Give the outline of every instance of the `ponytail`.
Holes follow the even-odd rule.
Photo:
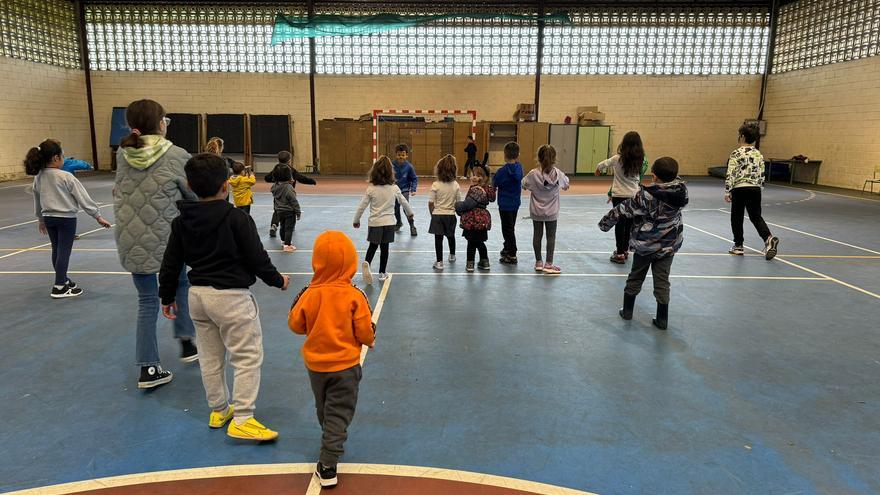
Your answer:
[[[63,154],[60,142],[54,139],[47,139],[35,147],[31,148],[27,153],[25,160],[23,162],[27,175],[35,176],[50,163],[55,156],[59,156]]]
[[[158,134],[160,131],[160,124],[166,113],[163,107],[158,103],[152,100],[146,99],[131,102],[126,109],[125,115],[128,126],[132,130],[131,134],[120,141],[120,147],[127,148],[140,148],[144,144],[140,137],[142,135]]]
[[[551,145],[543,145],[538,149],[537,158],[542,171],[542,173],[548,173],[556,163],[556,156],[557,154],[555,148]]]

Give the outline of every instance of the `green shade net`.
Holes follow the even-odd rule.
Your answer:
[[[272,40],[273,45],[292,39],[331,36],[342,36],[365,35],[418,26],[451,18],[494,19],[526,21],[541,21],[565,24],[571,24],[571,19],[567,13],[560,12],[542,16],[495,13],[467,13],[424,15],[402,15],[385,13],[368,16],[340,15],[317,15],[310,19],[306,17],[294,17],[277,14],[273,31]]]

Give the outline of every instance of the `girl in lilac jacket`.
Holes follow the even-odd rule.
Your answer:
[[[534,169],[523,179],[522,188],[531,192],[530,207],[530,213],[534,228],[533,241],[533,246],[536,258],[535,271],[550,274],[561,274],[561,268],[553,263],[558,216],[560,209],[560,191],[569,189],[569,180],[565,173],[555,167],[556,157],[556,150],[550,145],[544,145],[539,148],[537,156],[539,167]],[[541,252],[543,233],[545,227],[547,234],[546,263],[542,258]]]

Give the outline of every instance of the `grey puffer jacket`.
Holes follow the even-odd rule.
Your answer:
[[[183,167],[191,155],[183,149],[172,145],[165,152],[145,149],[121,148],[117,154],[117,168],[114,191],[115,235],[120,262],[125,269],[131,273],[146,274],[158,273],[171,231],[171,221],[179,215],[177,201],[184,199],[194,200],[198,199],[188,186]]]

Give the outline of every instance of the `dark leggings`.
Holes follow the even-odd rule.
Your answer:
[[[60,286],[66,284],[68,280],[67,272],[69,265],[69,260],[76,231],[77,218],[68,218],[45,216],[43,219],[51,244],[51,259],[53,267],[55,271],[55,280],[54,284]]]
[[[476,241],[468,240],[467,247],[467,261],[472,263],[475,259],[476,252],[479,251],[480,257],[480,261],[487,260],[488,258],[488,254],[486,246],[484,241]]]
[[[295,229],[296,219],[296,214],[293,212],[287,211],[283,211],[278,213],[280,224],[280,235],[282,240],[285,245],[292,245],[292,236]]]
[[[631,233],[632,223],[631,219],[620,215],[618,222],[615,227],[616,248],[615,253],[621,255],[628,253]],[[612,204],[614,207],[631,198],[613,197],[612,200]]]
[[[443,240],[444,236],[439,234],[435,234],[435,244],[436,258],[439,263],[443,260]],[[447,235],[446,238],[448,241],[450,254],[454,256],[456,247],[454,235]]]
[[[542,261],[541,249],[544,225],[546,226],[547,236],[547,242],[546,251],[547,253],[546,262],[552,264],[554,255],[556,237],[557,221],[537,221],[533,220],[534,233],[533,236],[533,245],[536,261]]]
[[[738,246],[742,246],[744,241],[743,224],[744,218],[744,214],[747,210],[750,221],[756,229],[762,240],[766,242],[768,238],[772,235],[770,231],[762,217],[761,208],[761,187],[740,187],[731,190],[731,222],[734,240],[734,244]]]
[[[380,266],[379,273],[386,273],[387,265],[389,254],[389,243],[383,243],[379,244],[375,243],[370,243],[364,260],[369,264],[371,264],[377,249],[381,248],[380,257]]]

